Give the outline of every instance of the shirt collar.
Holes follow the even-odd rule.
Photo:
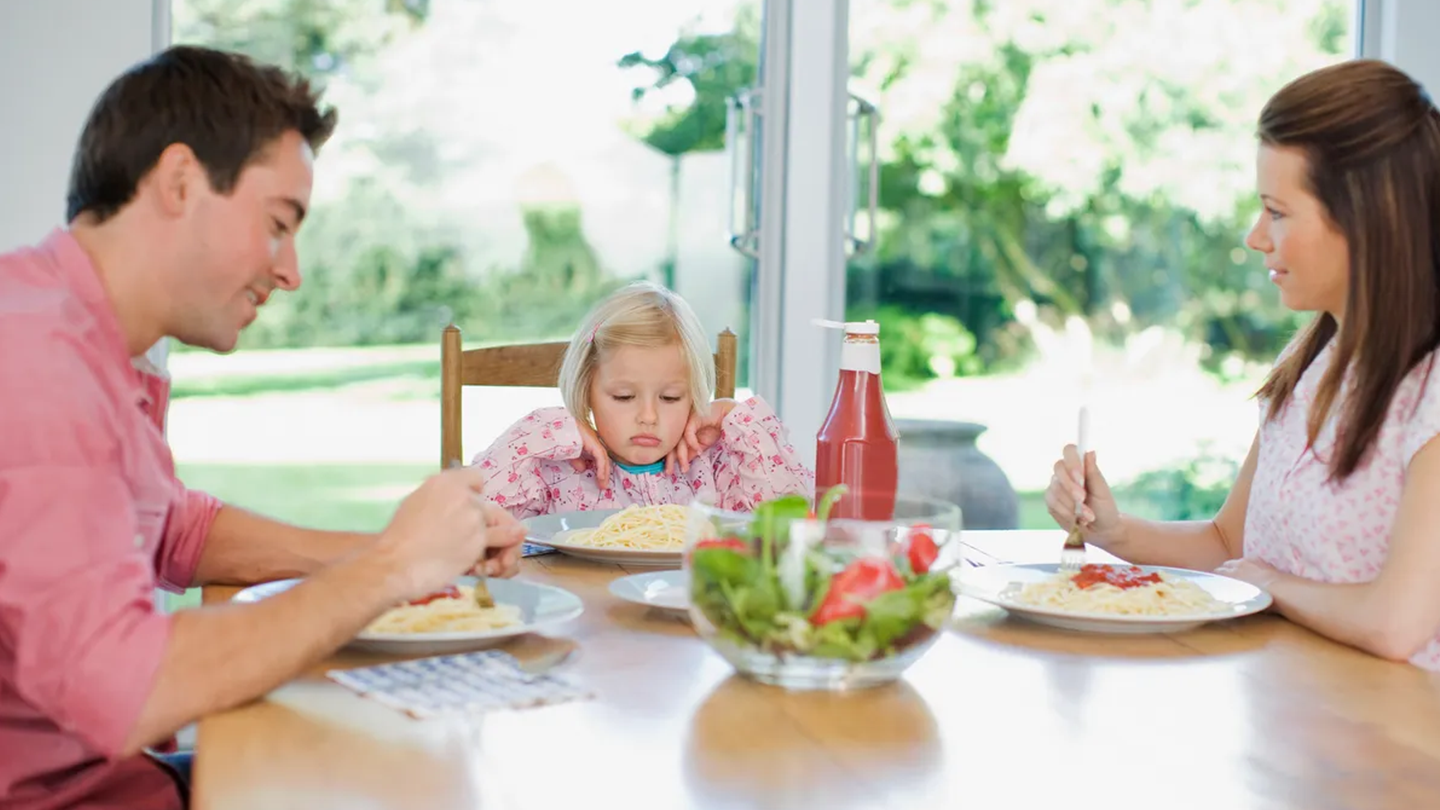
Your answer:
[[[66,228],[55,228],[38,246],[67,288],[71,290],[94,321],[101,348],[119,365],[125,366],[134,385],[135,402],[143,407],[149,407],[165,397],[161,390],[168,386],[168,378],[143,355],[131,358],[128,353],[128,346],[113,305],[101,282],[97,268],[72,233]]]
[[[613,463],[623,471],[633,474],[661,474],[664,470],[664,462],[663,460],[644,465],[631,465],[614,458]]]

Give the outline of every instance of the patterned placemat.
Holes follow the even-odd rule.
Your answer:
[[[498,649],[412,660],[352,669],[327,671],[327,677],[359,694],[419,719],[431,718],[451,713],[472,713],[550,705],[594,697],[592,692],[564,673],[528,671],[510,654]]]

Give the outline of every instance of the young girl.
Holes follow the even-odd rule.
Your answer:
[[[566,406],[539,409],[520,420],[473,460],[485,473],[484,494],[518,518],[555,512],[665,504],[685,504],[699,497],[728,510],[749,511],[756,503],[787,494],[811,494],[814,473],[798,458],[773,410],[760,399],[712,401],[715,378],[713,355],[698,319],[685,301],[665,288],[642,282],[620,290],[595,306],[571,341],[561,367],[559,385]]]
[[[1120,514],[1092,453],[1082,462],[1070,446],[1056,465],[1046,502],[1053,517],[1068,529],[1076,500],[1082,498],[1086,539],[1132,562],[1217,570],[1269,590],[1280,613],[1314,631],[1386,658],[1440,671],[1440,541],[1440,380],[1435,363],[1440,324],[1440,114],[1423,88],[1397,69],[1378,61],[1356,60],[1305,75],[1278,92],[1260,113],[1257,175],[1263,210],[1245,242],[1261,254],[1286,307],[1318,314],[1281,356],[1261,390],[1260,424],[1254,443],[1225,504],[1213,521],[1161,524]]]

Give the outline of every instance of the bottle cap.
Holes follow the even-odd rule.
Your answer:
[[[813,324],[827,328],[842,329],[848,334],[865,335],[879,335],[880,325],[874,320],[843,322],[824,319],[814,319]]]

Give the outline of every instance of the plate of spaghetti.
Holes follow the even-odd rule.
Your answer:
[[[583,604],[577,596],[561,588],[522,581],[491,578],[486,583],[496,603],[492,608],[479,608],[473,598],[474,577],[462,577],[443,590],[392,608],[374,620],[346,646],[379,652],[406,655],[435,655],[477,650],[498,645],[512,637],[535,631],[543,627],[575,618],[583,612]],[[253,586],[235,594],[233,602],[256,602],[289,589],[302,580],[286,579]]]
[[[557,521],[564,521],[568,528],[554,532],[546,539],[537,539],[533,527],[531,541],[548,545],[568,555],[593,561],[644,566],[680,566],[688,522],[692,519],[690,507],[681,505],[636,505],[619,510],[547,516]],[[587,515],[586,519],[577,519],[577,515]]]
[[[1272,602],[1269,593],[1246,582],[1211,573],[1170,567],[1117,564],[1088,564],[1077,573],[1062,573],[1057,563],[984,566],[967,570],[960,582],[960,593],[1003,607],[1016,616],[1042,624],[1079,631],[1110,633],[1165,633],[1186,631],[1212,621],[1236,618],[1265,610]]]
[[[533,516],[520,521],[526,529],[526,540],[532,543],[549,546],[551,542],[557,535],[575,530],[596,528],[606,519],[622,510],[620,509],[595,509],[597,510],[562,512]]]

